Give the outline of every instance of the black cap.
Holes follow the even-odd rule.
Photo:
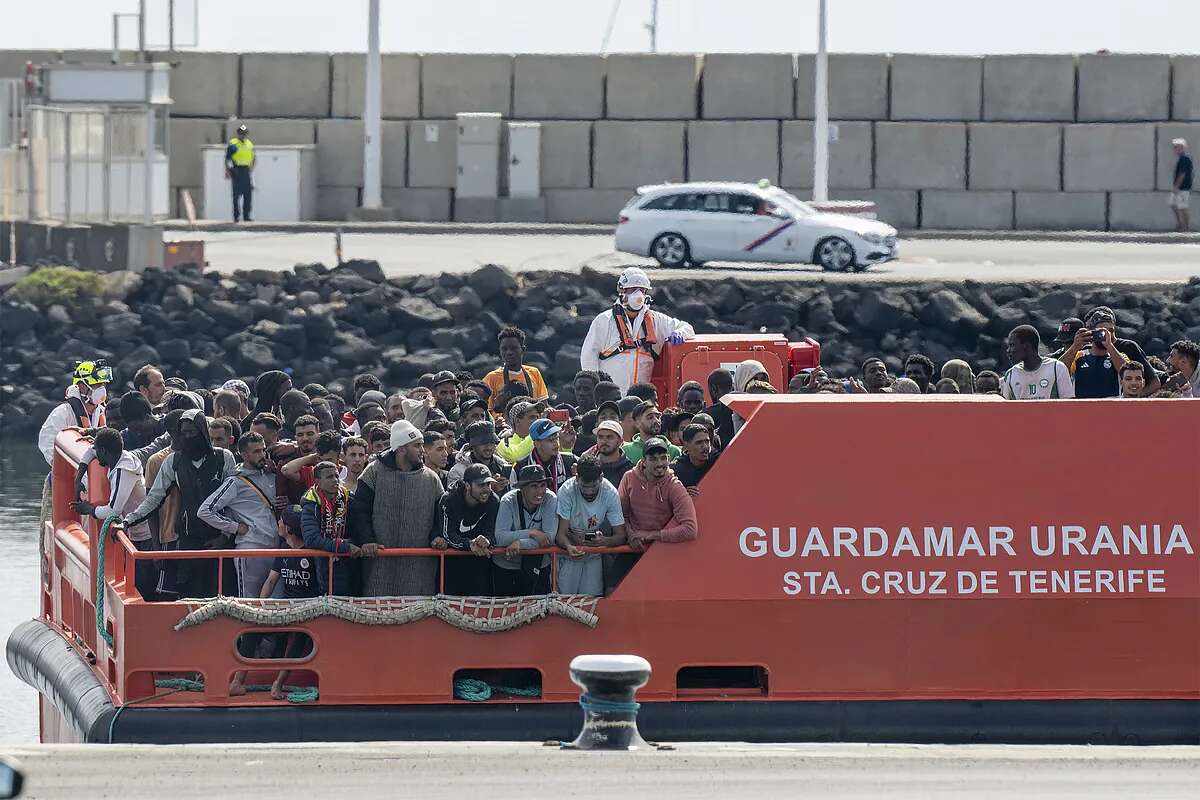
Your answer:
[[[669,454],[670,450],[669,443],[663,437],[654,436],[645,441],[643,447],[643,454],[648,455],[652,452],[663,452]]]
[[[651,409],[657,410],[656,403],[649,401],[642,401],[634,408],[632,413],[634,419],[638,419]]]
[[[468,443],[473,446],[489,443],[499,443],[499,439],[492,424],[487,421],[479,421],[468,425],[464,433]]]
[[[516,486],[520,487],[525,485],[547,481],[545,470],[541,465],[535,464],[528,464],[520,469],[517,476]]]
[[[431,387],[435,387],[441,384],[451,382],[456,384],[458,383],[458,379],[452,371],[446,370],[442,370],[435,374],[432,380]]]
[[[621,397],[617,404],[620,415],[622,419],[627,415],[631,413],[643,402],[640,398],[632,396]]]
[[[1085,324],[1092,324],[1095,322],[1094,318],[1105,318],[1110,321],[1116,322],[1116,315],[1110,307],[1106,306],[1096,306],[1088,311],[1083,318]]]
[[[617,401],[609,400],[599,404],[595,410],[595,414],[598,415],[602,411],[609,409],[620,418],[622,416],[620,407]]]
[[[1075,317],[1071,317],[1063,320],[1059,327],[1055,340],[1055,344],[1068,344],[1072,342],[1076,333],[1083,327],[1083,321],[1079,318]]]
[[[477,407],[483,407],[486,411],[486,403],[474,395],[470,395],[460,403],[459,409],[460,415],[465,414]]]
[[[471,464],[465,469],[462,480],[466,483],[493,483],[495,479],[488,467],[482,464]]]

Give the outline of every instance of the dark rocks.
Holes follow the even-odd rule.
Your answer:
[[[930,296],[926,306],[920,312],[921,321],[946,329],[951,329],[967,335],[976,334],[987,325],[988,320],[968,303],[957,293],[946,288],[935,292]]]
[[[464,363],[462,351],[434,349],[395,358],[388,366],[388,378],[396,383],[413,382],[424,373],[435,373],[444,369],[456,370]]]
[[[160,342],[158,348],[160,355],[166,362],[180,365],[192,357],[192,351],[191,342],[186,339],[178,338],[180,339],[170,339]]]
[[[379,348],[371,341],[363,337],[344,332],[339,332],[335,335],[333,345],[328,352],[341,364],[353,366],[373,363],[377,359]]]
[[[883,333],[910,327],[908,323],[912,321],[912,308],[908,301],[899,293],[891,290],[868,291],[862,293],[854,318],[863,329],[875,333]]]
[[[12,334],[25,330],[30,330],[41,320],[42,315],[38,308],[31,303],[19,302],[2,302],[0,306],[0,333]]]
[[[451,314],[424,297],[409,296],[402,299],[391,308],[391,315],[395,324],[403,328],[425,327],[432,328],[446,325],[452,322]]]
[[[379,263],[374,260],[352,259],[345,262],[334,271],[335,275],[338,271],[347,271],[352,272],[364,279],[376,284],[383,283],[385,279],[383,270]]]
[[[257,337],[253,337],[239,343],[236,348],[236,365],[239,372],[243,374],[256,374],[276,367],[276,356],[267,340]]]
[[[456,294],[441,302],[441,307],[450,313],[455,323],[460,324],[467,322],[475,318],[483,309],[483,303],[481,297],[475,290],[468,286],[460,289]]]
[[[493,264],[489,264],[481,267],[469,275],[467,279],[470,286],[483,302],[487,302],[497,295],[513,293],[517,287],[517,282],[514,276],[507,268]]]
[[[349,295],[370,292],[378,289],[377,284],[363,277],[355,271],[348,271],[343,268],[337,268],[330,276],[326,284],[331,288]]]
[[[224,300],[209,300],[203,304],[202,308],[217,324],[232,328],[238,328],[250,324],[254,319],[253,310],[247,305]]]

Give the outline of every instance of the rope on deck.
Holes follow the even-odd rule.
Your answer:
[[[474,702],[483,702],[489,700],[494,692],[521,697],[541,697],[541,690],[536,687],[517,687],[493,686],[482,680],[467,678],[454,680],[454,697]]]
[[[558,595],[512,598],[469,598],[438,595],[433,597],[403,598],[353,598],[324,596],[303,600],[258,599],[225,597],[184,601],[194,606],[174,628],[178,631],[224,616],[246,623],[268,626],[280,626],[302,623],[325,616],[332,616],[355,624],[370,625],[403,625],[433,616],[459,629],[473,632],[488,633],[511,630],[550,616],[559,616],[593,628],[599,623],[595,612],[599,598],[590,596]]]
[[[286,685],[282,688],[286,691],[286,701],[295,704],[314,702],[319,698],[319,692],[317,687],[307,686],[290,686]],[[205,684],[201,681],[179,678],[171,679],[155,679],[155,687],[192,692],[205,692]],[[246,693],[257,693],[270,692],[271,685],[245,685]]]

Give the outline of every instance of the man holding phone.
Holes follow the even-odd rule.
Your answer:
[[[1160,388],[1161,382],[1141,347],[1136,342],[1116,337],[1116,319],[1113,310],[1106,306],[1097,306],[1083,316],[1084,326],[1077,331],[1070,346],[1065,350],[1060,359],[1073,374],[1076,398],[1087,399],[1117,397],[1121,394],[1119,376],[1121,368],[1131,360],[1142,364],[1146,383],[1141,396],[1148,396]]]
[[[625,518],[616,488],[604,478],[598,460],[593,456],[583,456],[578,463],[576,476],[565,483],[557,497],[558,526],[555,544],[567,551],[567,556],[558,556],[558,591],[562,594],[602,596],[604,591],[603,563],[601,554],[583,552],[580,547],[618,547],[626,542]]]

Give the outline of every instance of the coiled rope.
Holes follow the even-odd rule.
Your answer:
[[[641,704],[631,701],[612,701],[594,697],[584,692],[579,699],[579,703],[585,712],[628,714],[635,713],[639,710]]]
[[[533,687],[520,687],[492,686],[484,681],[476,679],[455,679],[454,684],[454,696],[459,699],[475,702],[481,702],[489,700],[495,692],[512,696],[536,698],[541,696],[541,688]]]
[[[105,551],[109,528],[120,515],[112,515],[105,519],[101,525],[99,535],[95,592],[96,623],[98,634],[110,647],[114,644],[114,638],[107,630],[104,617],[105,588]]]
[[[196,692],[205,692],[205,684],[201,681],[179,678],[171,679],[155,679],[156,688],[176,689],[181,691]],[[317,687],[307,686],[306,687],[285,685],[286,697],[288,702],[295,704],[314,702],[319,698],[319,692]],[[268,692],[272,689],[270,685],[245,685],[245,690],[249,693],[259,693]]]

